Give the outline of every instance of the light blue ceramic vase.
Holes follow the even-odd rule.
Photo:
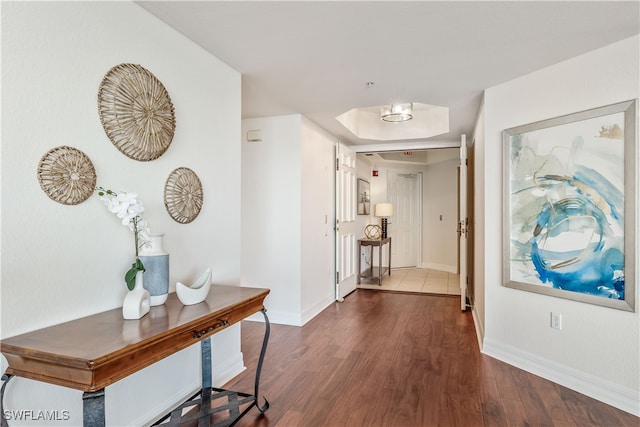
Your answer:
[[[163,305],[167,300],[169,288],[169,254],[163,250],[162,241],[163,234],[152,234],[150,237],[150,247],[143,247],[139,257],[145,268],[143,287],[148,290],[151,297],[151,306]]]

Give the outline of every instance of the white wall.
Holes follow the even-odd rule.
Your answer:
[[[242,284],[248,286],[269,288],[271,291],[264,302],[271,322],[296,325],[301,323],[301,289],[300,285],[301,269],[301,243],[300,239],[301,219],[301,179],[300,156],[301,115],[292,115],[242,120]],[[262,130],[262,142],[247,142],[246,135],[247,130]]]
[[[485,289],[484,270],[485,256],[484,249],[485,235],[483,226],[485,219],[484,190],[484,153],[483,149],[478,149],[484,147],[484,102],[479,112],[472,140],[474,145],[473,149],[474,157],[473,173],[474,189],[474,206],[468,206],[468,209],[473,209],[472,217],[474,222],[471,224],[473,236],[473,250],[474,264],[472,273],[473,295],[474,298],[472,307],[472,311],[480,348],[482,349],[485,332]]]
[[[501,130],[516,126],[639,97],[639,37],[636,36],[489,89],[484,94],[484,141],[477,140],[477,165],[482,168],[483,179],[476,183],[479,191],[484,193],[485,214],[480,225],[484,230],[482,249],[487,255],[484,260],[484,277],[477,277],[477,281],[484,279],[486,324],[485,329],[484,352],[632,413],[640,414],[640,324],[638,312],[633,313],[502,287],[501,259],[503,251],[501,235],[502,155]],[[550,329],[550,315],[552,311],[563,315],[563,330]],[[627,235],[631,239],[638,243],[637,236]]]
[[[242,154],[242,258],[243,262],[242,283],[271,289],[265,304],[271,322],[302,326],[335,300],[334,226],[335,220],[334,195],[334,138],[302,115],[292,115],[242,120],[243,143]],[[250,130],[261,130],[262,142],[247,142],[245,133]],[[261,320],[259,315],[252,319]]]
[[[165,233],[164,247],[171,253],[170,276],[173,291],[175,280],[193,280],[207,265],[212,267],[214,283],[237,284],[240,278],[240,74],[236,72],[131,2],[2,2],[2,240],[1,244],[2,338],[121,306],[126,290],[122,278],[133,258],[133,236],[95,196],[75,207],[52,202],[40,188],[36,176],[38,161],[49,149],[66,144],[86,152],[97,170],[98,185],[138,192],[146,207],[145,215],[153,230]],[[172,144],[163,156],[152,162],[137,162],[122,155],[110,142],[102,128],[97,111],[97,94],[100,82],[111,67],[126,62],[139,64],[151,71],[166,86],[175,107],[177,126]],[[112,425],[139,425],[147,422],[182,395],[197,389],[199,382],[199,348],[190,348],[106,388],[107,424]],[[8,383],[5,410],[70,410],[71,420],[56,425],[80,425],[82,418],[81,392],[17,378]],[[163,187],[169,172],[182,165],[196,171],[204,188],[204,205],[198,218],[185,226],[172,221],[163,204]],[[238,326],[232,328],[214,337],[216,384],[238,373],[243,367]],[[20,425],[49,425],[46,421]],[[2,359],[2,371],[6,370],[6,360]]]
[[[458,239],[456,231],[458,212],[458,190],[457,183],[458,149],[446,150],[430,150],[428,154],[428,164],[411,164],[407,162],[402,163],[377,159],[375,162],[362,155],[358,155],[358,176],[371,182],[371,206],[372,212],[376,203],[382,203],[387,202],[387,190],[389,171],[417,172],[422,174],[422,251],[422,261],[418,268],[431,268],[454,273],[458,272]],[[366,224],[379,224],[380,220],[371,214],[370,216],[358,216],[366,219]],[[371,176],[374,165],[378,172],[378,177]],[[377,266],[377,258],[373,258]],[[444,220],[439,220],[441,214]]]
[[[439,162],[427,166],[424,173],[423,194],[423,240],[424,244],[423,263],[425,267],[453,273],[458,273],[458,238],[457,234],[458,208],[458,172],[459,158]]]
[[[335,138],[304,117],[302,117],[301,142],[302,187],[301,202],[301,262],[302,276],[301,285],[302,289],[301,302],[302,324],[309,321],[335,300],[335,197]]]

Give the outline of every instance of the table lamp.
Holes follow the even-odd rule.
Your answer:
[[[375,205],[375,211],[374,215],[377,217],[381,217],[382,239],[387,238],[387,218],[393,216],[393,205],[390,203],[380,203]]]

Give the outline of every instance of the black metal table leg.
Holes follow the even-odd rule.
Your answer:
[[[5,413],[3,403],[4,394],[6,386],[9,381],[14,376],[7,374],[3,374],[1,379],[3,382],[2,386],[0,389],[0,426],[3,427],[8,427],[8,425],[7,421],[5,417]]]
[[[105,414],[105,392],[103,388],[94,392],[84,392],[82,397],[83,401],[83,427],[106,427]]]
[[[160,425],[168,427],[176,427],[184,423],[197,421],[198,426],[230,427],[235,425],[241,418],[255,406],[263,414],[269,407],[269,402],[264,398],[264,405],[258,406],[258,399],[260,378],[270,333],[270,324],[265,309],[261,310],[265,320],[265,333],[256,369],[253,395],[237,391],[218,388],[212,386],[212,372],[211,343],[210,336],[201,340],[202,388],[183,403],[152,425]],[[227,412],[228,418],[216,421],[212,425],[211,416]],[[198,411],[190,411],[182,416],[183,408],[188,411],[199,405]],[[212,402],[216,406],[212,408]],[[226,399],[226,403],[222,402]]]
[[[200,416],[198,426],[204,426],[209,425],[209,416],[211,408],[212,390],[212,370],[211,347],[211,338],[208,337],[201,341],[201,347],[202,383],[200,407]]]
[[[264,413],[269,407],[269,403],[264,397],[265,404],[261,407],[258,405],[259,387],[261,372],[264,359],[270,334],[270,323],[268,317],[266,313],[266,309],[261,310],[264,317],[265,323],[265,332],[262,346],[260,355],[258,360],[258,364],[256,370],[254,395],[256,399],[256,406],[261,413]]]
[[[201,346],[202,382],[202,388],[210,388],[212,385],[212,370],[211,347],[211,338],[207,337],[201,341]]]
[[[104,388],[95,392],[83,392],[83,426],[88,427],[106,427],[105,416],[105,411]],[[3,384],[0,390],[0,427],[8,427],[3,404],[3,400],[6,386],[9,381],[13,376],[5,373],[2,377]]]
[[[383,264],[384,266],[383,259],[383,247],[382,240],[379,245],[379,253],[378,276],[379,286],[383,285],[382,284],[383,270]]]

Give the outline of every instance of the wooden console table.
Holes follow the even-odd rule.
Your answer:
[[[377,278],[379,284],[381,287],[383,275],[388,272],[389,276],[391,273],[391,237],[388,237],[380,239],[358,239],[358,263],[357,284],[361,284],[361,279],[366,278]],[[364,272],[361,271],[361,248],[364,246],[370,246],[371,267]],[[387,267],[383,266],[382,256],[383,254],[382,248],[388,244],[389,248],[389,254]],[[373,267],[373,248],[378,246],[378,267]]]
[[[138,320],[123,320],[121,308],[112,310],[5,339],[0,342],[0,349],[10,365],[2,377],[3,383],[0,392],[0,410],[1,426],[7,426],[2,402],[7,384],[13,375],[76,389],[83,391],[83,426],[105,426],[105,387],[195,343],[201,343],[202,363],[202,388],[187,401],[159,420],[162,426],[177,426],[189,420],[198,420],[198,426],[210,425],[213,414],[229,410],[230,418],[224,421],[215,420],[216,426],[232,425],[255,405],[261,413],[269,408],[267,400],[262,407],[258,405],[259,380],[270,331],[269,321],[264,306],[264,300],[270,290],[230,286],[212,286],[207,299],[201,303],[189,306],[182,305],[173,293],[164,305],[152,307],[150,313]],[[265,321],[265,334],[256,372],[254,395],[212,388],[210,336],[259,311],[263,313]],[[212,408],[211,401],[222,398],[228,402],[221,407]],[[196,408],[182,416],[182,408]]]

